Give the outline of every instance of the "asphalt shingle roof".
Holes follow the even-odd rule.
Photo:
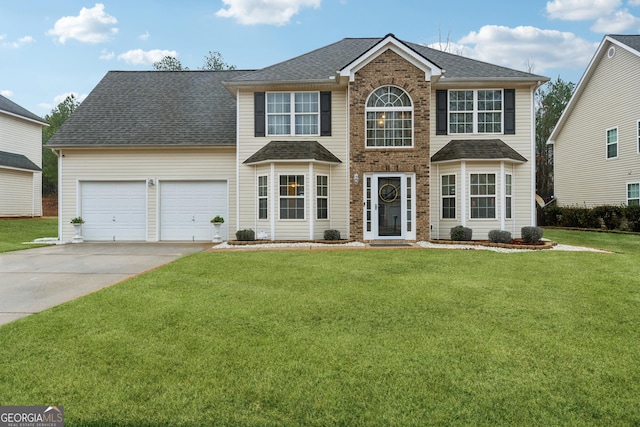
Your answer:
[[[234,146],[236,142],[236,99],[222,86],[222,81],[231,79],[248,71],[229,70],[225,71],[185,71],[175,72],[153,71],[112,71],[105,76],[54,136],[48,141],[47,146],[170,146]]]
[[[318,81],[330,82],[337,72],[345,67],[372,48],[385,38],[345,38],[345,39],[294,58],[235,78],[231,83]],[[431,62],[445,70],[444,79],[474,79],[478,80],[487,79],[521,79],[534,81],[539,80],[546,81],[548,78],[452,54],[417,44],[400,41]]]
[[[432,162],[437,162],[468,159],[471,160],[497,159],[509,159],[521,162],[526,162],[528,160],[500,139],[485,139],[483,140],[452,140],[430,158]]]
[[[4,167],[34,171],[41,171],[41,168],[39,167],[33,162],[23,155],[0,151],[0,167]]]
[[[0,94],[0,112],[4,111],[9,113],[42,123],[43,125],[48,123],[43,119],[3,96]]]
[[[608,36],[626,45],[639,52],[640,52],[640,35],[610,35]]]
[[[337,163],[343,162],[317,141],[271,141],[242,163],[250,164],[268,161],[287,160],[313,160],[322,162]]]

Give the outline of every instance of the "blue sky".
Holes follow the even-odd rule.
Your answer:
[[[640,34],[640,0],[554,0],[550,1],[478,0],[436,2],[421,0],[172,0],[2,0],[0,4],[0,93],[36,114],[44,116],[71,92],[82,100],[109,70],[151,70],[153,62],[167,55],[176,56],[184,66],[194,69],[200,68],[209,51],[219,51],[226,62],[240,69],[256,69],[280,62],[348,37],[382,37],[391,32],[403,40],[443,48],[451,52],[525,71],[532,67],[534,73],[577,83],[605,34]]]

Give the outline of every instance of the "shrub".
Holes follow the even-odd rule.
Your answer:
[[[560,207],[554,204],[555,205],[545,207],[543,211],[544,220],[544,224],[548,226],[561,226],[563,218],[563,208]]]
[[[334,229],[324,230],[324,240],[340,240],[340,231]]]
[[[243,230],[238,230],[236,233],[236,239],[240,241],[251,241],[255,240],[255,232],[251,229],[241,229]]]
[[[624,214],[627,221],[628,227],[629,230],[635,232],[640,232],[640,206],[627,206],[624,210]]]
[[[472,241],[472,229],[459,225],[451,228],[450,232],[451,240],[458,241]]]
[[[592,208],[592,213],[593,217],[598,218],[601,225],[605,227],[609,230],[619,229],[621,225],[623,217],[623,207],[618,206],[603,205],[605,206],[599,206]]]
[[[491,230],[488,235],[489,241],[493,243],[503,243],[507,244],[511,242],[512,238],[511,239],[511,234],[509,231],[499,230]]]
[[[537,244],[543,236],[543,229],[539,227],[529,226],[525,226],[527,227],[522,227],[521,232],[522,238],[525,243],[530,243]]]
[[[600,222],[592,210],[585,207],[566,207],[562,208],[563,212],[562,217],[562,223],[558,225],[565,227],[586,228],[600,228]]]

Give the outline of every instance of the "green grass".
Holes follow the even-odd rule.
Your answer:
[[[229,425],[252,426],[591,425],[639,425],[640,370],[637,365],[640,346],[640,236],[550,231],[544,236],[565,243],[611,248],[615,254],[546,251],[509,254],[480,251],[423,250],[374,250],[199,253],[110,288],[0,328],[0,405],[64,405],[66,426],[174,426]]]
[[[31,248],[43,245],[24,245],[23,242],[30,242],[38,238],[51,237],[57,237],[58,233],[58,223],[57,218],[34,218],[32,219],[0,219],[0,253],[5,252]]]

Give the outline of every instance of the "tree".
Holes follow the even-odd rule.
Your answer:
[[[60,104],[52,110],[50,114],[45,116],[45,120],[49,125],[49,127],[43,127],[42,134],[43,145],[52,137],[71,115],[81,103],[71,94],[66,97]],[[58,164],[57,157],[50,149],[43,146],[42,161],[43,163],[43,188],[42,186],[43,195],[48,196],[57,194],[58,174]]]
[[[166,56],[159,61],[153,63],[153,67],[154,71],[179,71],[188,70],[188,68],[183,68],[181,62],[176,58],[172,56]]]
[[[553,196],[553,147],[547,145],[547,141],[572,95],[575,88],[575,84],[571,82],[565,82],[559,76],[556,81],[551,81],[537,90],[536,95],[536,135],[535,139],[536,147],[536,193],[546,200]]]
[[[236,70],[236,65],[230,65],[224,62],[223,58],[220,52],[209,51],[208,55],[204,57],[204,62],[202,70],[211,70],[215,71],[228,70]]]

